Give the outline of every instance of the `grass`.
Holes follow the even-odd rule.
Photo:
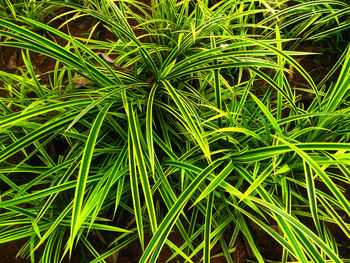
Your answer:
[[[77,245],[95,259],[91,262],[106,262],[106,258],[137,240],[142,248],[141,263],[155,262],[164,247],[169,247],[178,262],[195,262],[198,256],[206,263],[214,257],[213,248],[219,246],[227,262],[235,262],[231,254],[240,238],[244,239],[253,262],[265,262],[270,259],[262,250],[256,237],[257,228],[273,238],[280,246],[279,262],[349,262],[345,252],[350,245],[333,232],[334,226],[349,238],[350,205],[348,195],[350,179],[349,160],[349,124],[350,46],[334,51],[339,60],[324,79],[316,83],[297,58],[312,54],[298,51],[305,41],[321,42],[327,39],[343,39],[349,24],[347,17],[350,3],[338,1],[297,1],[294,5],[288,1],[152,1],[151,7],[139,1],[105,1],[75,1],[34,1],[30,4],[1,1],[4,16],[0,20],[2,47],[14,47],[22,51],[23,67],[12,73],[1,71],[2,90],[7,95],[1,98],[0,176],[2,188],[0,207],[0,243],[23,239],[28,241],[19,253],[33,262],[59,262],[64,257],[70,257]],[[72,36],[68,31],[52,26],[47,10],[62,10],[57,21],[69,27],[77,19],[89,16],[95,20],[87,37]],[[29,51],[42,54],[57,61],[46,84],[36,72]],[[288,80],[291,66],[303,79],[306,87],[301,88]],[[112,32],[117,41],[99,40],[93,37],[99,29]],[[108,248],[102,254],[92,242],[92,236],[101,238]],[[28,9],[41,7],[40,20],[23,11],[23,5]],[[168,236],[173,232],[179,233],[183,242],[179,245]],[[74,84],[83,79],[83,86]],[[309,100],[305,100],[303,94],[308,94]]]

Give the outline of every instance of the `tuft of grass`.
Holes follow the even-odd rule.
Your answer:
[[[264,262],[272,259],[261,250],[256,235],[256,228],[273,238],[280,247],[280,262],[348,262],[340,242],[332,229],[333,224],[349,238],[350,205],[347,191],[350,183],[349,158],[349,129],[350,45],[345,49],[334,67],[321,82],[315,83],[308,71],[297,62],[297,57],[310,54],[295,49],[304,40],[321,40],[347,29],[347,3],[338,1],[285,1],[199,1],[153,0],[151,7],[139,1],[32,1],[51,10],[65,10],[58,17],[66,19],[65,25],[71,28],[77,18],[92,17],[95,22],[87,38],[77,37],[39,21],[17,8],[25,3],[12,4],[7,1],[1,3],[10,18],[0,18],[1,46],[21,49],[24,65],[17,74],[0,71],[1,89],[8,94],[0,99],[0,174],[1,186],[0,243],[26,238],[27,242],[19,253],[33,262],[58,262],[65,257],[70,257],[78,244],[93,262],[106,262],[107,258],[137,240],[142,248],[141,263],[156,262],[164,246],[168,246],[173,253],[168,260],[180,258],[178,262],[196,262],[195,257],[200,255],[205,263],[220,255],[230,262],[239,236],[245,240],[253,261]],[[46,83],[36,72],[29,51],[44,55],[57,61]],[[302,91],[289,79],[291,65],[303,79],[306,87]],[[93,36],[98,26],[114,34],[115,40],[99,40]],[[93,234],[109,245],[103,254],[90,242]],[[183,241],[180,245],[169,236],[173,232],[179,233]],[[331,31],[324,26],[338,23],[338,27]],[[222,254],[213,254],[213,246],[221,248]],[[33,27],[48,34],[39,34]]]

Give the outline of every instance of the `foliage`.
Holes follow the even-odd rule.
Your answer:
[[[212,246],[219,245],[227,262],[233,262],[231,253],[239,236],[244,237],[256,262],[266,261],[255,239],[254,225],[266,232],[284,249],[279,262],[346,262],[341,253],[342,245],[330,228],[333,223],[349,238],[350,203],[347,197],[350,182],[349,159],[349,127],[350,47],[346,48],[334,67],[321,82],[316,84],[307,71],[297,62],[296,57],[308,54],[293,50],[303,39],[319,39],[347,28],[348,19],[342,20],[350,8],[347,3],[338,1],[303,1],[293,6],[287,1],[225,1],[153,0],[151,7],[140,1],[87,1],[83,6],[72,1],[40,3],[47,7],[64,8],[67,25],[84,16],[94,17],[98,24],[93,25],[88,38],[76,37],[20,13],[11,20],[0,19],[1,46],[21,48],[24,66],[17,74],[1,71],[2,87],[7,96],[1,99],[0,177],[2,186],[0,209],[0,243],[24,238],[28,240],[20,254],[30,256],[32,262],[58,262],[79,244],[94,256],[94,262],[104,262],[107,257],[138,239],[143,250],[140,262],[155,262],[165,244],[185,262],[193,262],[194,255],[202,255],[204,263],[210,262]],[[35,72],[29,51],[39,53],[58,60],[47,84]],[[89,239],[92,234],[111,244],[109,251],[100,255]],[[99,40],[92,37],[99,24],[114,34],[117,41]],[[289,81],[290,66],[304,78],[308,88],[301,88]],[[168,236],[175,231],[182,236],[183,245],[177,246]],[[338,22],[338,28],[327,31],[323,25]],[[30,29],[35,27],[50,34],[44,36]],[[65,44],[58,45],[49,35],[62,40]],[[223,233],[229,233],[230,240],[225,239]],[[10,10],[17,11],[6,2]],[[35,253],[42,248],[44,253]]]

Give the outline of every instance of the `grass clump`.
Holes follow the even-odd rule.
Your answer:
[[[333,68],[317,84],[297,58],[313,54],[297,50],[304,41],[321,41],[325,37],[340,37],[347,27],[348,3],[336,1],[152,1],[151,5],[136,1],[119,1],[105,0],[82,3],[71,1],[35,1],[39,4],[61,11],[57,20],[67,27],[87,17],[94,21],[87,35],[73,37],[70,32],[45,21],[40,22],[22,13],[15,16],[15,5],[3,10],[12,10],[13,19],[0,19],[2,47],[14,47],[20,50],[24,66],[13,73],[1,71],[2,89],[7,95],[1,98],[0,178],[2,183],[0,225],[0,243],[26,238],[27,242],[20,253],[35,262],[59,262],[61,258],[70,256],[78,244],[93,262],[104,262],[106,258],[137,240],[143,250],[138,262],[155,262],[166,245],[173,251],[170,259],[180,262],[196,262],[198,257],[206,263],[216,256],[223,256],[227,262],[235,262],[232,256],[239,239],[245,240],[251,261],[264,262],[271,259],[261,248],[256,235],[261,233],[274,239],[279,246],[277,262],[345,262],[349,259],[343,251],[348,247],[350,205],[348,195],[349,183],[349,121],[350,47],[345,48]],[[58,61],[45,78],[37,74],[29,51],[39,53]],[[110,246],[101,253],[91,241],[97,237]],[[113,41],[97,39],[97,31],[113,33]],[[296,85],[290,78],[291,70],[303,79],[304,86]],[[173,231],[181,237],[181,245],[169,237]],[[347,238],[339,240],[333,225]],[[221,254],[214,255],[212,247],[220,247]],[[330,24],[339,25],[332,31],[325,27]]]

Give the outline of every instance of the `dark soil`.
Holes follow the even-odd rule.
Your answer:
[[[27,263],[31,261],[29,260],[23,259],[19,257],[16,258],[16,256],[18,252],[21,248],[24,243],[23,241],[19,240],[17,241],[15,241],[3,244],[0,244],[0,263]]]

